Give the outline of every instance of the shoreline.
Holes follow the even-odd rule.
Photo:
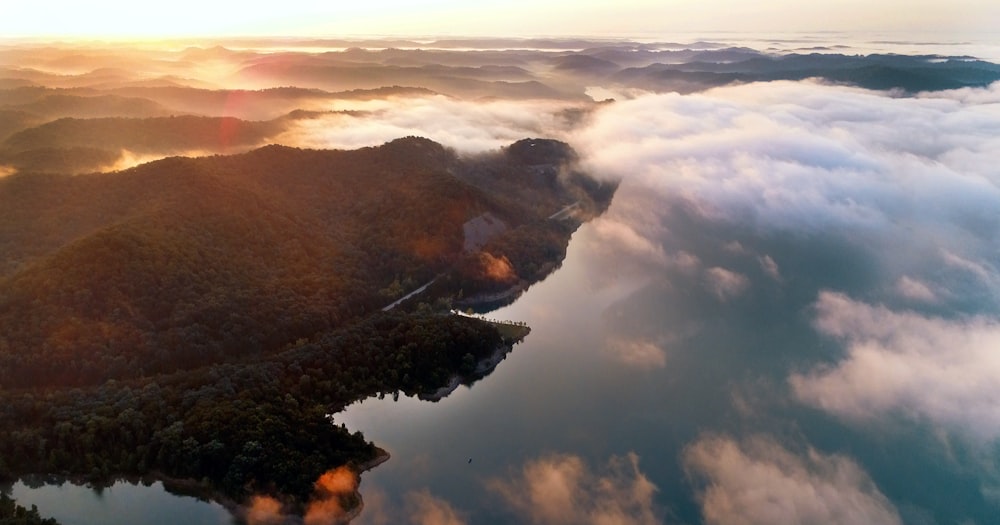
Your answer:
[[[454,301],[455,306],[471,307],[472,308],[509,299],[525,291],[530,287],[532,283],[522,280],[506,289],[498,292],[480,294]]]
[[[386,450],[376,446],[377,452],[376,457],[371,460],[356,467],[355,474],[357,478],[357,484],[353,494],[357,498],[358,504],[354,507],[346,511],[341,521],[346,524],[359,517],[363,511],[365,506],[364,500],[360,490],[362,479],[361,474],[369,471],[386,462],[391,458],[391,454]]]
[[[438,402],[442,400],[458,389],[458,387],[464,384],[470,385],[493,371],[506,357],[513,349],[513,344],[505,343],[500,345],[488,356],[476,362],[476,366],[470,374],[455,374],[450,377],[447,384],[432,392],[428,393],[418,393],[416,397],[421,401]]]
[[[176,497],[189,497],[206,504],[217,504],[228,512],[235,521],[246,521],[253,512],[255,499],[259,497],[273,498],[279,503],[286,523],[301,523],[312,500],[296,501],[267,493],[248,494],[241,502],[232,498],[202,479],[173,477],[157,470],[142,474],[116,474],[103,479],[94,480],[82,475],[51,473],[37,473],[27,474],[14,478],[13,482],[20,482],[30,488],[46,485],[59,485],[66,483],[95,492],[112,487],[118,483],[151,486],[159,481],[165,494]],[[449,379],[447,384],[429,393],[420,393],[414,396],[423,401],[437,402],[452,394],[461,385],[471,385],[495,370],[523,337],[513,337],[508,334],[488,355],[477,361],[470,372],[454,374]],[[357,518],[364,509],[364,501],[360,489],[363,473],[370,471],[391,459],[391,453],[375,444],[374,458],[361,462],[349,461],[343,465],[331,467],[330,470],[346,466],[353,472],[357,484],[351,497],[357,504],[346,510],[337,523],[347,523]],[[346,406],[330,407],[330,416],[344,410]],[[480,319],[483,323],[498,324],[496,322]]]
[[[255,496],[251,496],[244,502],[240,503],[208,485],[193,478],[181,478],[171,477],[157,470],[144,475],[130,475],[116,476],[100,482],[88,480],[81,476],[73,476],[57,474],[27,474],[14,479],[13,483],[20,482],[31,490],[37,486],[69,484],[94,491],[109,488],[120,482],[136,485],[152,486],[156,483],[160,483],[164,492],[175,497],[189,497],[205,503],[217,504],[227,511],[235,520],[246,520],[251,510],[251,503]],[[360,489],[362,474],[371,470],[391,459],[391,455],[387,450],[376,446],[376,456],[370,460],[359,464],[346,463],[346,466],[353,472],[357,479],[357,488],[353,491],[359,505],[345,510],[345,514],[338,522],[347,523],[357,518],[364,508],[364,501]],[[286,515],[289,523],[302,523],[302,516],[293,511]],[[279,499],[283,507],[293,505]],[[305,502],[306,509],[310,502]]]

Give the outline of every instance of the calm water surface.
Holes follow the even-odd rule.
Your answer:
[[[177,496],[166,491],[160,481],[147,486],[120,481],[108,488],[96,491],[86,486],[69,483],[58,485],[44,485],[32,488],[19,481],[12,488],[11,495],[23,506],[37,505],[41,514],[46,517],[54,517],[64,525],[90,525],[135,524],[146,525],[207,524],[229,525],[233,523],[230,513],[221,505],[200,501],[193,497]]]

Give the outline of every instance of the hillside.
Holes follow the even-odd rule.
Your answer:
[[[0,163],[10,165],[21,171],[59,172],[63,166],[71,172],[95,171],[108,165],[99,162],[110,158],[116,161],[123,151],[160,156],[197,151],[215,153],[226,153],[236,149],[261,145],[284,130],[286,123],[280,119],[268,121],[246,121],[231,117],[182,116],[139,118],[125,118],[117,117],[81,119],[66,117],[13,133],[0,144]]]
[[[493,290],[539,278],[561,259],[575,223],[546,219],[565,205],[586,198],[589,209],[598,211],[611,197],[581,183],[585,179],[557,176],[574,158],[567,146],[550,141],[521,142],[495,154],[466,161],[427,139],[405,138],[378,147],[349,151],[322,151],[270,146],[241,155],[166,159],[119,172],[81,176],[17,174],[0,180],[0,384],[16,387],[86,385],[192,368],[233,358],[272,353],[297,340],[321,334],[377,310],[420,283],[446,273],[437,296]],[[487,211],[500,218],[511,228],[477,253],[463,253],[463,224]],[[493,260],[511,266],[503,277],[486,270]],[[503,249],[504,237],[522,240]],[[530,238],[540,239],[534,252]]]
[[[360,435],[329,424],[328,415],[357,400],[385,393],[432,396],[458,378],[467,385],[490,371],[516,341],[490,323],[443,313],[456,296],[537,281],[560,262],[575,226],[607,207],[615,186],[602,186],[571,169],[576,155],[563,143],[542,139],[523,140],[492,154],[466,159],[427,139],[411,137],[353,151],[306,150],[272,145],[240,155],[165,159],[123,171],[79,176],[21,173],[0,179],[0,473],[0,482],[35,472],[81,477],[99,485],[122,475],[156,477],[234,506],[261,492],[277,498],[292,512],[302,513],[319,475],[345,464],[355,475],[382,452]],[[500,225],[473,250],[465,250],[466,227],[486,217]],[[432,278],[437,285],[395,312],[382,312],[385,305]],[[568,218],[549,218],[568,202],[579,213]],[[359,503],[350,493],[339,504],[348,509]]]

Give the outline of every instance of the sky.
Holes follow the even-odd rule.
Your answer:
[[[750,3],[739,0],[622,0],[614,3],[598,0],[560,0],[541,2],[529,0],[473,2],[453,0],[370,0],[363,2],[328,2],[312,0],[217,2],[182,0],[155,3],[114,0],[75,1],[4,0],[0,5],[0,35],[13,38],[38,37],[142,38],[216,36],[331,36],[372,35],[555,36],[656,36],[697,31],[770,32],[827,31],[930,32],[954,39],[972,33],[993,31],[1000,26],[1000,3],[990,0],[957,0],[950,2],[923,0],[820,0],[813,2],[774,0]]]

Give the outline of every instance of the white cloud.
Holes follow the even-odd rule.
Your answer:
[[[663,368],[666,364],[666,351],[659,345],[651,341],[630,339],[612,339],[606,343],[605,348],[608,353],[617,360],[627,365],[643,368]]]
[[[946,265],[951,267],[971,274],[975,276],[983,282],[990,282],[995,274],[986,265],[969,260],[947,250],[942,250],[942,257]]]
[[[398,502],[381,488],[366,482],[363,492],[364,507],[360,515],[349,521],[360,525],[380,525],[399,524],[422,525],[464,525],[468,522],[465,514],[446,501],[435,496],[427,488],[405,492]],[[329,523],[342,523],[342,520]]]
[[[758,258],[758,261],[764,273],[776,281],[780,281],[782,280],[778,264],[769,255],[765,255]]]
[[[389,525],[397,522],[394,518],[394,508],[390,497],[384,490],[370,482],[366,481],[363,486],[361,491],[364,506],[361,513],[351,522],[355,525]]]
[[[704,273],[707,285],[710,291],[720,299],[724,301],[738,296],[745,292],[749,286],[750,282],[744,275],[719,267],[708,268]]]
[[[661,278],[669,274],[677,275],[683,278],[695,278],[701,272],[701,260],[690,252],[672,245],[672,232],[663,224],[661,204],[654,198],[658,196],[635,191],[638,187],[623,187],[616,193],[615,202],[628,202],[628,206],[613,206],[603,215],[590,222],[574,240],[587,254],[588,278],[597,286],[618,280],[646,282],[650,277]]]
[[[640,260],[652,265],[664,265],[668,263],[668,258],[662,245],[656,244],[647,236],[640,234],[637,230],[641,225],[631,221],[617,220],[613,218],[599,218],[592,223],[591,230],[591,236],[587,239],[594,249],[600,249],[610,255],[623,256],[632,261]]]
[[[658,488],[639,470],[637,454],[631,453],[624,457],[613,457],[600,472],[593,472],[580,457],[573,455],[550,455],[526,463],[523,468],[506,479],[493,479],[488,482],[489,488],[495,492],[527,523],[546,525],[645,525],[661,524],[653,499]]]
[[[900,524],[901,520],[895,508],[878,489],[864,470],[852,460],[844,456],[823,454],[810,448],[802,454],[795,454],[769,438],[755,437],[740,441],[724,436],[704,436],[685,449],[683,456],[685,466],[690,475],[705,483],[698,497],[705,522],[710,525],[779,525],[786,524],[865,525]]]
[[[941,93],[940,98],[893,98],[879,92],[804,82],[776,82],[719,88],[693,95],[649,95],[601,107],[588,126],[571,137],[594,172],[617,174],[658,193],[697,202],[709,216],[743,222],[763,228],[811,232],[844,228],[875,230],[946,224],[961,230],[959,215],[995,222],[1000,204],[1000,181],[993,168],[1000,159],[1000,149],[993,147],[1000,124],[1000,103],[990,100],[958,100]]]
[[[408,493],[406,497],[411,522],[415,525],[465,525],[466,521],[449,503],[432,495],[427,489]]]
[[[327,109],[359,111],[357,114],[333,114],[322,118],[299,120],[292,129],[278,139],[279,142],[314,148],[350,149],[381,144],[400,137],[412,135],[423,136],[464,153],[473,153],[494,150],[526,137],[562,135],[566,126],[557,113],[575,105],[548,101],[468,101],[437,95],[433,96],[380,99],[365,101],[342,101]]]
[[[903,297],[915,301],[927,303],[935,303],[938,299],[937,294],[924,282],[904,275],[897,280],[895,287],[896,292]]]
[[[1000,438],[1000,391],[996,386],[1000,371],[1000,321],[981,317],[952,320],[893,310],[856,301],[842,294],[823,292],[816,303],[815,325],[819,331],[842,342],[846,351],[845,357],[835,364],[791,375],[789,381],[798,400],[850,420],[869,421],[892,414],[932,423],[951,431],[986,442]]]

